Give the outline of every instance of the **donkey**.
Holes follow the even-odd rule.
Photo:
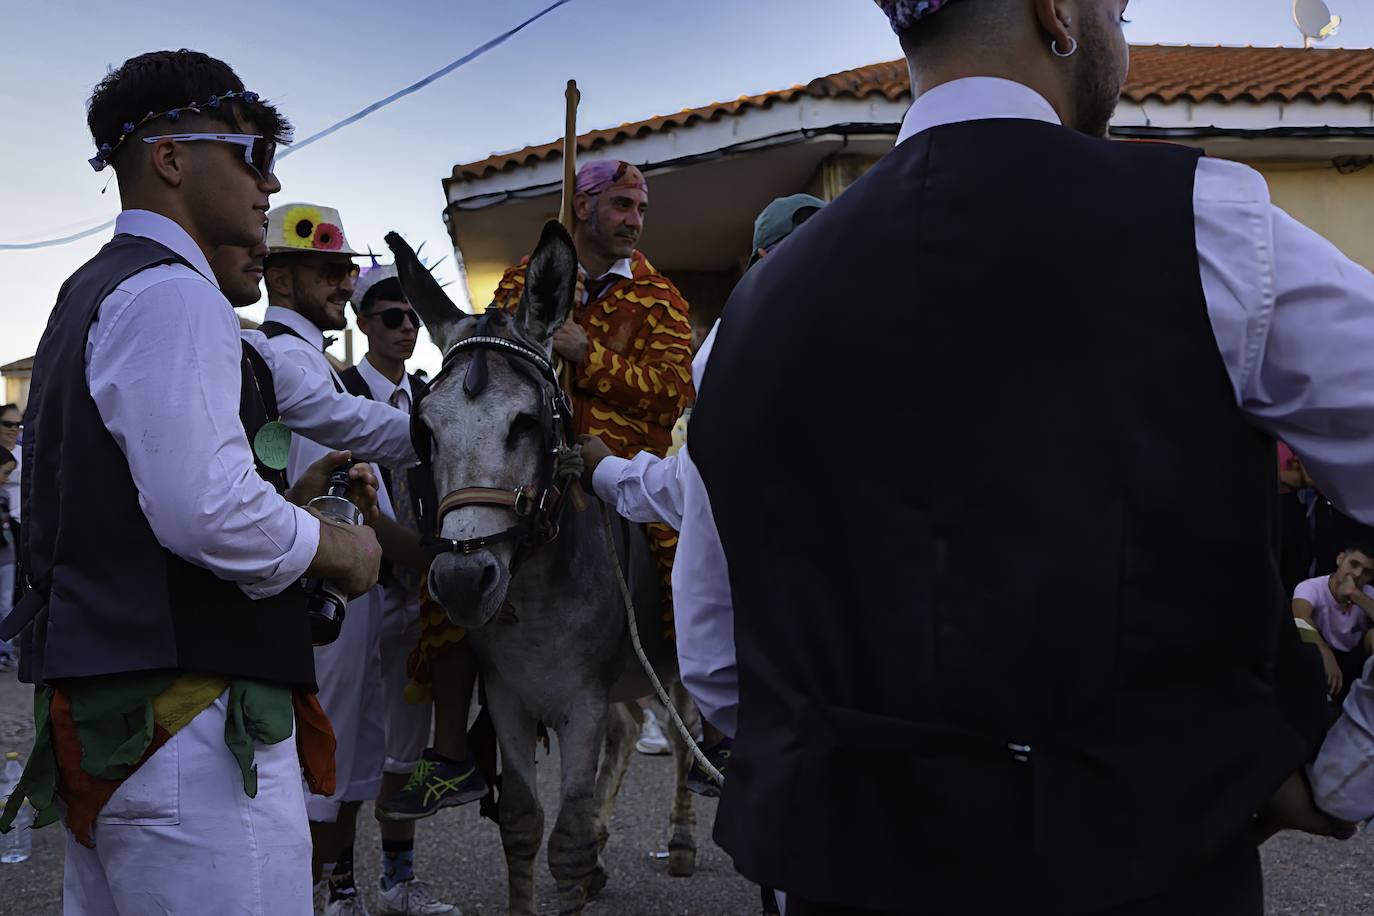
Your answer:
[[[535,914],[534,860],[543,836],[543,814],[535,788],[534,752],[540,722],[557,733],[561,759],[561,805],[548,844],[549,866],[558,887],[560,914],[577,914],[607,883],[598,856],[608,834],[608,821],[636,733],[619,704],[651,690],[630,646],[625,608],[600,511],[577,511],[565,502],[571,479],[554,480],[556,451],[567,443],[566,404],[550,367],[552,335],[571,312],[578,263],[571,239],[559,223],[549,222],[530,261],[524,294],[513,317],[496,313],[479,321],[453,303],[398,234],[387,234],[405,292],[446,358],[418,408],[417,437],[428,438],[435,497],[450,494],[421,520],[438,532],[428,588],[453,622],[465,628],[478,657],[502,759],[499,822],[508,869],[510,915]],[[664,683],[677,680],[675,651],[661,635],[659,585],[645,539],[638,527],[615,524],[610,529],[629,581],[646,650]],[[684,781],[691,756],[674,733],[679,783],[671,815],[670,871],[690,875],[695,861],[694,817]],[[696,712],[678,685],[675,705]]]

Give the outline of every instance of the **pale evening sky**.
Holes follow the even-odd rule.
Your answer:
[[[576,77],[584,93],[579,126],[583,131],[808,81],[816,76],[899,56],[896,40],[870,0],[574,0],[483,58],[281,163],[278,202],[304,200],[338,206],[353,245],[381,250],[383,233],[394,227],[435,254],[448,253],[441,184],[454,163],[557,138],[562,131],[564,81]],[[84,101],[106,69],[148,49],[196,48],[230,61],[247,85],[281,105],[302,138],[433,71],[541,9],[549,0],[398,0],[376,2],[185,4],[175,10],[149,0],[50,0],[7,10],[0,70],[0,242],[20,242],[66,234],[107,220],[119,210],[116,189],[100,194],[109,172],[97,176],[84,161],[94,152],[84,124]],[[1301,45],[1291,18],[1291,0],[1134,0],[1127,35],[1135,43]],[[103,234],[61,247],[32,251],[0,251],[0,364],[32,354],[61,282],[107,240]],[[1374,0],[1327,0],[1345,22],[1331,47],[1374,47]],[[433,366],[434,350],[423,343],[416,361]]]

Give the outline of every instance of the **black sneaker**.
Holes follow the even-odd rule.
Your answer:
[[[482,799],[488,792],[487,784],[475,763],[470,759],[460,764],[441,758],[431,749],[426,749],[404,788],[396,794],[375,806],[375,817],[382,821],[410,821],[429,817],[444,807],[458,806]]]
[[[687,788],[695,794],[707,797],[720,797],[721,788],[694,757],[692,765],[687,777]],[[724,738],[713,747],[704,751],[706,757],[713,767],[724,776],[732,750],[732,739]]]

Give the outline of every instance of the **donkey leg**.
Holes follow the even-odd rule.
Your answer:
[[[668,873],[673,876],[690,878],[694,873],[696,861],[695,820],[691,794],[687,786],[687,776],[693,761],[691,749],[675,724],[670,721],[667,726],[673,747],[677,778],[673,803],[670,816],[671,836],[669,842]],[[676,680],[669,689],[671,701],[690,731],[697,733],[700,728],[700,714],[681,682]]]
[[[585,695],[574,703],[567,718],[557,729],[561,762],[561,806],[550,837],[548,848],[550,869],[557,883],[561,916],[574,916],[581,913],[585,905],[605,887],[607,877],[598,860],[599,845],[593,823],[597,764],[604,738],[607,703],[604,693],[600,695]]]
[[[604,849],[609,837],[610,826],[617,798],[627,772],[638,730],[635,720],[624,704],[617,703],[610,706],[606,721],[606,733],[597,774],[595,809],[595,827],[600,851]]]
[[[486,694],[501,752],[502,766],[499,815],[501,836],[508,869],[508,911],[511,916],[532,916],[536,915],[534,864],[543,835],[544,817],[537,793],[534,754],[537,723],[527,714],[509,688],[500,678],[489,672],[486,683]]]

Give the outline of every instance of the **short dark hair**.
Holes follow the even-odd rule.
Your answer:
[[[193,103],[202,103],[231,91],[243,93],[245,86],[229,65],[201,52],[181,49],[150,52],[129,59],[106,75],[95,87],[87,104],[87,123],[95,145],[116,144],[124,133],[123,126],[128,123],[137,124],[150,113],[161,113]],[[215,107],[201,106],[200,117],[234,128],[245,122],[265,136],[279,143],[290,142],[292,126],[273,105],[260,99],[250,102],[233,98]],[[128,142],[114,153],[113,165],[118,166]],[[138,134],[148,129],[161,130],[151,121]]]
[[[920,65],[925,58],[942,54],[950,49],[966,45],[971,37],[985,37],[998,31],[1007,21],[1007,4],[998,0],[977,0],[977,2],[960,2],[950,4],[933,15],[918,20],[898,36],[905,54],[913,64]]]
[[[15,403],[8,403],[0,406],[0,414],[2,414],[12,410],[21,413],[19,406]]]
[[[1347,553],[1357,551],[1374,560],[1374,530],[1367,528],[1362,528],[1348,535],[1342,552]]]
[[[399,279],[394,277],[388,277],[379,281],[369,288],[356,308],[357,313],[361,315],[371,311],[377,300],[396,301],[407,301]]]

